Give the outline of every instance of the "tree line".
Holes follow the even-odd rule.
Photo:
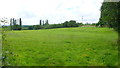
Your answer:
[[[87,23],[83,24],[82,22],[80,23],[76,22],[75,20],[65,21],[64,23],[56,24],[49,24],[49,21],[47,20],[39,20],[39,24],[37,25],[22,25],[22,20],[20,17],[19,19],[11,18],[10,21],[10,30],[33,30],[46,29],[60,28],[64,28],[75,27],[79,27],[88,25],[91,26],[96,26],[96,23],[91,23],[93,24]]]
[[[84,25],[82,23],[78,23],[74,20],[66,21],[64,23],[58,24],[49,24],[49,21],[47,20],[39,20],[39,24],[37,25],[30,25],[26,26],[22,25],[22,20],[20,17],[19,19],[11,18],[10,21],[10,29],[13,30],[23,30],[21,29],[25,30],[23,29],[28,30],[33,30],[44,29],[48,29],[59,28],[72,27],[78,27]]]
[[[49,24],[48,20],[45,21],[45,22],[41,20],[40,21],[39,25],[33,25],[28,27],[29,31],[30,30],[36,29],[34,30],[41,29],[47,29],[58,28],[71,27],[76,27],[84,25],[81,23],[77,23],[76,21],[72,20],[63,22],[65,23],[57,24]]]

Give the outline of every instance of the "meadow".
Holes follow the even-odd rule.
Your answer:
[[[63,28],[51,29],[33,30],[29,30],[13,31],[9,31],[8,36],[7,34],[7,39],[6,43],[3,47],[3,55],[5,55],[6,56],[4,62],[5,60],[4,64],[8,66],[117,66],[118,62],[118,47],[116,42],[118,37],[116,32],[111,28],[106,28],[88,27],[78,27],[74,28]]]

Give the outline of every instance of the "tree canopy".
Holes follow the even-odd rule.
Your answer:
[[[112,28],[113,28],[118,31],[118,17],[119,19],[118,14],[119,13],[118,6],[119,2],[103,2],[102,6],[101,7],[101,16],[98,23],[99,25],[99,26],[103,27],[106,26]]]

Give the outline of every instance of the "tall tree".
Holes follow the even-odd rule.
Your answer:
[[[117,28],[118,24],[117,20],[118,16],[117,17],[118,13],[118,3],[116,2],[103,2],[102,6],[101,7],[101,16],[98,23],[101,25],[99,26],[103,26],[101,27],[106,26],[107,26],[111,28],[114,28],[115,30],[119,29]],[[106,0],[104,0],[104,1],[105,1]]]
[[[40,27],[42,24],[42,20],[40,20]]]
[[[17,20],[15,19],[14,21],[15,25],[13,26],[15,26],[15,30],[17,30]]]
[[[120,20],[120,16],[119,18],[120,14],[120,2],[104,2],[107,0],[104,0],[104,1],[101,7],[101,16],[99,22],[99,24],[103,23],[101,24],[106,25],[111,28],[114,28],[114,30],[118,31],[118,38],[119,36],[118,41],[120,46],[120,22],[119,24]]]
[[[44,19],[43,21],[43,27],[44,25]]]
[[[13,30],[17,29],[16,28],[16,23],[14,18],[12,19],[13,21]]]
[[[22,28],[22,21],[20,17],[19,21],[20,25],[20,31]]]
[[[44,25],[49,25],[48,21],[47,19]]]
[[[13,29],[12,26],[13,21],[11,17],[10,22],[10,29],[12,30]]]

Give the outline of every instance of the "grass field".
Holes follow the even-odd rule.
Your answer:
[[[116,43],[117,37],[118,37],[116,32],[112,29],[106,28],[86,27],[78,27],[76,28],[64,28],[52,29],[34,30],[30,30],[14,31],[9,32],[7,37],[8,41],[7,40],[6,45],[3,46],[3,53],[6,54],[5,63],[6,65],[15,66],[116,66],[118,63],[118,48]]]
[[[1,28],[0,29],[0,58],[3,58],[2,57],[2,39]],[[0,66],[2,66],[2,60],[0,59]]]

